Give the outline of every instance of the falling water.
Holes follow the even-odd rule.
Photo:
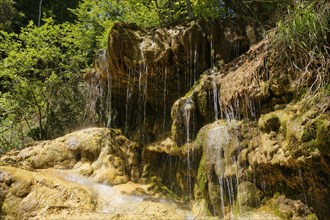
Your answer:
[[[211,70],[213,70],[215,66],[215,56],[216,58],[215,54],[214,43],[213,36],[211,36],[210,41],[210,58],[211,66]]]
[[[125,121],[124,134],[127,135],[128,135],[129,127],[131,107],[131,100],[133,92],[134,86],[134,70],[129,69],[128,72],[128,78],[126,94],[125,112]]]
[[[194,61],[193,65],[194,63],[193,68],[193,83],[195,83],[197,79],[198,71],[198,52],[197,43],[196,43],[194,51]]]
[[[91,123],[99,122],[102,127],[104,122],[103,114],[102,110],[97,112],[97,109],[100,109],[98,105],[99,102],[102,107],[104,105],[104,101],[102,97],[106,96],[106,100],[105,104],[106,108],[106,117],[109,117],[106,120],[106,125],[111,126],[111,116],[112,111],[111,100],[112,95],[111,92],[112,84],[112,80],[108,72],[108,68],[106,50],[100,50],[95,61],[95,68],[92,72],[86,73],[88,83],[86,87],[81,89],[86,90],[82,94],[86,94],[86,98],[87,102],[85,116]],[[104,73],[108,76],[107,79],[107,89],[106,87],[107,94],[105,94],[105,90],[101,83],[102,83],[102,75]]]
[[[163,83],[164,81],[163,86],[164,84],[163,91],[163,132],[165,131],[166,119],[166,109],[167,105],[166,104],[167,88],[167,63],[166,63],[164,71],[164,78]]]
[[[187,167],[188,165],[187,172],[187,178],[188,196],[188,202],[190,203],[192,193],[191,178],[191,166],[190,143],[190,127],[191,113],[193,109],[193,102],[189,97],[185,102],[183,106],[184,124],[185,124],[187,149]],[[189,204],[188,204],[189,206],[191,205]]]
[[[199,58],[197,42],[196,42],[195,46],[192,46],[192,42],[190,42],[190,46],[189,50],[186,55],[186,61],[185,80],[185,91],[189,90],[194,84],[197,80],[198,74],[199,76],[198,68],[199,64],[198,63]]]
[[[214,120],[218,120],[219,119],[218,114],[219,116],[219,110],[218,106],[219,102],[219,95],[218,88],[216,83],[216,79],[213,75],[212,78],[211,83],[212,87],[213,95],[213,100],[214,116]]]
[[[224,162],[223,160],[224,156],[223,147],[227,145],[229,142],[229,135],[226,127],[224,126],[216,126],[208,131],[207,138],[207,152],[209,152],[209,157],[210,161],[214,161],[215,165],[215,171],[218,177],[219,186],[220,192],[220,201],[221,209],[223,216],[225,213],[225,183],[226,179],[224,177]]]
[[[141,138],[142,142],[146,142],[146,133],[147,119],[146,114],[147,96],[148,76],[148,67],[146,64],[144,55],[143,50],[144,52],[144,42],[142,42],[140,46],[142,61],[140,65],[139,76],[139,86],[138,84],[139,92],[139,102],[138,104],[139,108],[138,125],[142,125],[142,129],[140,133]]]
[[[107,123],[107,127],[110,128],[112,127],[112,119],[113,121],[112,114],[112,80],[110,75],[108,72],[107,77],[107,89],[106,106],[106,110],[108,117]]]

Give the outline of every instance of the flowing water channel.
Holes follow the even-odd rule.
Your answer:
[[[158,194],[156,195],[150,195],[150,191],[148,189],[151,185],[144,185],[131,182],[113,186],[93,182],[87,177],[82,176],[68,170],[51,170],[50,172],[53,176],[57,176],[70,184],[71,183],[77,184],[81,187],[87,189],[92,196],[96,198],[96,206],[94,211],[94,215],[90,215],[96,217],[102,216],[106,218],[115,216],[119,219],[148,219],[152,218],[161,219],[194,219],[194,217],[190,211],[181,208],[177,203]],[[49,172],[48,170],[43,172]]]

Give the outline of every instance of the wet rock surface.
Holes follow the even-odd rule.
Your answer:
[[[33,146],[19,151],[10,152],[0,158],[0,215],[6,219],[63,219],[151,219],[185,219],[193,215],[188,210],[184,209],[182,201],[177,197],[171,197],[168,190],[160,183],[141,184],[133,183],[140,179],[140,173],[139,156],[137,152],[137,144],[130,141],[117,130],[102,128],[91,128],[72,133],[54,140],[37,143]]]
[[[177,203],[168,199],[160,193],[155,196],[149,189],[150,185],[141,185],[130,182],[112,187],[108,185],[98,184],[87,178],[78,175],[71,170],[46,169],[35,171],[29,171],[18,168],[0,166],[0,184],[2,195],[1,201],[2,205],[1,212],[1,216],[5,219],[92,219],[183,219],[192,216],[190,212],[179,207]]]
[[[172,183],[187,193],[193,191],[195,199],[202,198],[206,200],[211,213],[221,216],[227,216],[237,212],[251,217],[260,218],[257,213],[273,213],[267,218],[312,218],[327,219],[330,215],[328,206],[330,187],[328,183],[330,170],[329,153],[329,96],[327,92],[320,92],[299,98],[297,84],[297,76],[272,64],[272,55],[268,50],[268,41],[266,39],[251,47],[248,52],[226,65],[219,65],[205,72],[186,95],[176,101],[172,107],[172,128],[170,138],[145,147],[147,153],[162,161],[169,160],[178,161],[188,170],[184,173],[181,168],[174,167],[174,171],[181,179],[172,178]],[[290,200],[290,205],[282,201],[275,202],[277,207],[268,205],[273,202],[272,196],[277,193]],[[151,163],[154,168],[154,174],[165,169],[155,160]],[[181,186],[182,178],[187,180],[186,188]],[[252,187],[244,187],[240,184],[250,182]]]
[[[92,84],[100,87],[101,96],[106,100],[99,100],[99,115],[98,120],[103,120],[105,125],[122,128],[124,134],[133,140],[146,143],[150,143],[163,137],[170,132],[170,113],[173,103],[190,89],[202,73],[219,62],[224,64],[229,62],[247,50],[249,46],[244,27],[237,24],[209,20],[207,21],[194,21],[176,27],[150,30],[143,30],[132,24],[116,23],[110,32],[107,50],[99,53],[95,62],[95,69],[85,74],[85,78]]]

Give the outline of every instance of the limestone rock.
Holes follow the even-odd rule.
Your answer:
[[[66,183],[64,184],[63,180],[56,178],[51,175],[38,173],[10,167],[0,167],[0,183],[1,189],[4,194],[2,200],[1,215],[8,219],[30,219],[39,216],[46,216],[48,212],[51,212],[55,210],[70,209],[75,209],[76,211],[95,210],[95,206],[96,198],[85,188],[72,183],[70,184]]]
[[[263,195],[262,193],[253,183],[246,181],[242,182],[241,182],[238,187],[238,192],[237,196],[238,196],[237,200],[240,207],[248,210],[250,208],[259,208],[261,204],[261,199],[262,201]]]
[[[161,192],[157,192],[158,198],[154,196],[148,189],[148,185],[139,185],[131,182],[113,187],[102,184],[97,184],[89,179],[80,176],[69,170],[44,169],[37,172],[24,170],[19,168],[0,166],[0,185],[1,193],[0,202],[1,206],[0,211],[1,216],[5,219],[107,219],[183,219],[194,216],[187,210],[182,209],[173,201],[165,198]]]
[[[105,98],[109,99],[98,103],[106,103],[111,106],[111,112],[100,112],[100,115],[106,115],[107,125],[121,128],[128,137],[135,141],[147,143],[157,140],[161,140],[170,129],[170,113],[171,107],[176,100],[185,94],[204,71],[218,63],[227,63],[247,50],[249,46],[244,28],[239,25],[212,20],[206,21],[195,21],[174,27],[149,30],[143,30],[132,24],[115,23],[110,32],[107,50],[99,53],[95,62],[95,69],[85,74],[85,78],[92,84],[94,83],[96,87],[101,85],[100,90],[110,94]],[[99,106],[98,109],[109,109],[109,106]]]
[[[83,175],[90,176],[97,182],[111,184],[117,184],[124,183],[130,180],[134,181],[138,181],[140,176],[139,165],[139,156],[137,153],[137,143],[129,141],[126,137],[123,136],[119,130],[115,130],[104,128],[91,128],[72,133],[50,141],[46,141],[38,143],[34,146],[24,149],[14,155],[8,155],[1,158],[0,163],[8,164],[9,158],[13,158],[17,163],[29,168],[38,169],[53,168],[68,169],[72,169]]]

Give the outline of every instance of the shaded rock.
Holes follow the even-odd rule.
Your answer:
[[[289,199],[284,195],[279,195],[278,193],[274,195],[275,196],[267,201],[266,201],[265,205],[267,205],[274,209],[278,216],[279,216],[284,219],[310,218],[311,218],[312,220],[314,215],[316,217],[312,210],[309,207],[299,200],[295,200]]]
[[[259,119],[259,124],[258,126],[261,131],[268,133],[272,132],[270,131],[278,132],[279,129],[281,125],[281,123],[279,119],[276,115],[270,114],[265,115],[267,116],[261,117]]]
[[[198,201],[193,204],[192,213],[198,218],[210,218],[212,216],[209,210],[208,210],[206,201],[203,199]]]
[[[238,198],[237,199],[238,203],[241,208],[241,209],[258,208],[260,207],[263,196],[263,194],[253,183],[246,181],[242,182],[241,182],[238,187],[238,195],[237,193]]]
[[[142,154],[142,163],[144,166],[143,181],[150,182],[150,178],[154,178],[156,176],[160,178],[160,182],[176,193],[180,196],[186,196],[192,198],[193,196],[193,185],[196,180],[196,173],[198,165],[197,163],[200,159],[200,148],[194,146],[189,143],[181,147],[177,146],[176,142],[169,138],[166,139],[166,140],[159,142],[154,143],[150,145],[144,147]],[[188,178],[191,185],[187,184]]]

